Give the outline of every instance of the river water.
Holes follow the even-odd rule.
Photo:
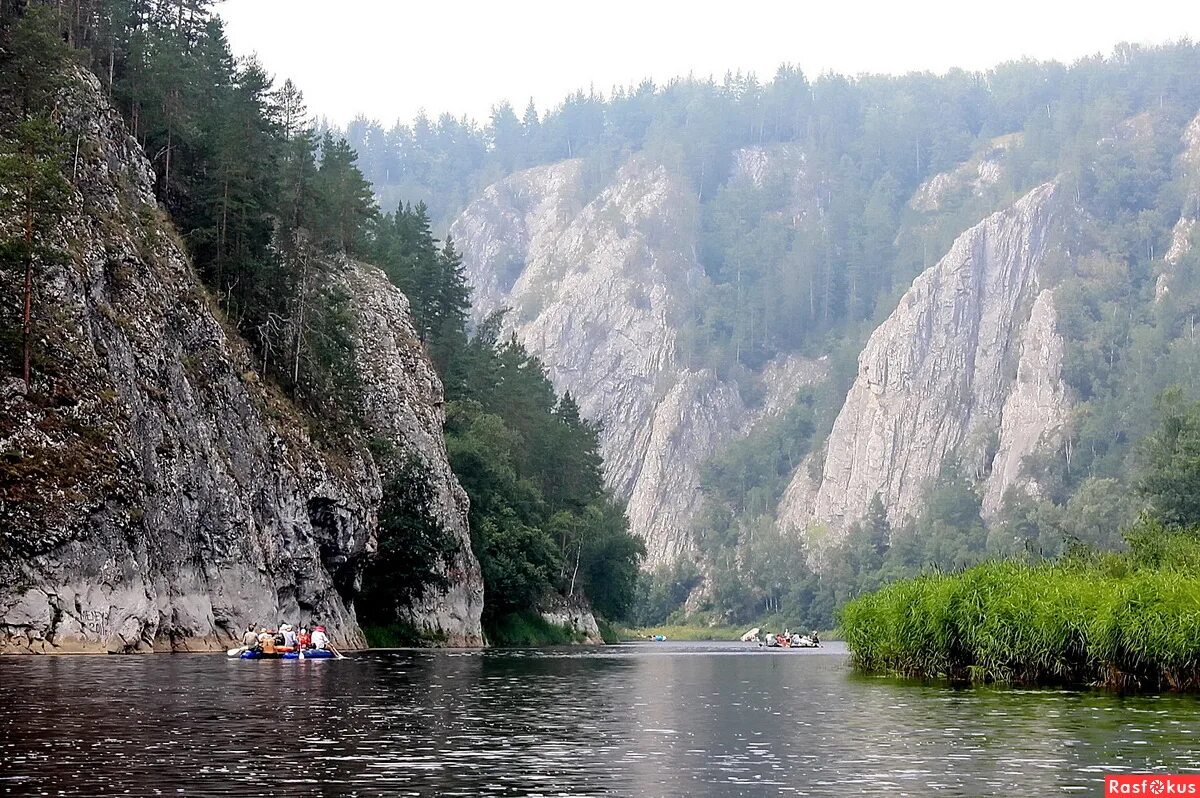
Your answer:
[[[1176,696],[1124,698],[1101,692],[955,688],[854,675],[839,644],[817,650],[775,651],[733,644],[632,643],[596,649],[463,652],[390,651],[362,652],[344,661],[239,661],[215,655],[0,658],[0,795],[652,795],[1101,795],[1104,772],[1200,771],[1200,700]]]

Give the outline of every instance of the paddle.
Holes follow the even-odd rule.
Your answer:
[[[334,654],[336,659],[346,659],[339,651],[337,651],[331,643],[327,643],[328,649]]]
[[[248,649],[244,646],[238,647],[227,650],[227,657],[238,657]]]

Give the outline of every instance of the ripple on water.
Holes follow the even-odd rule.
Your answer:
[[[1095,791],[1104,773],[1143,770],[1200,772],[1192,742],[1200,728],[1200,703],[1177,696],[1131,698],[1077,691],[963,689],[854,676],[845,669],[842,649],[779,653],[733,645],[664,643],[581,650],[454,652],[397,651],[369,653],[312,668],[289,663],[239,663],[210,655],[116,658],[0,659],[0,795],[39,792],[74,795],[251,793],[269,784],[272,795],[481,795],[858,795],[863,793],[985,795],[1075,793]]]

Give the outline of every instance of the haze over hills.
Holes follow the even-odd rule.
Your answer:
[[[448,118],[388,130],[360,119],[345,129],[379,195],[427,198],[464,254],[478,319],[507,307],[506,327],[546,362],[552,379],[601,425],[607,476],[664,580],[698,585],[682,558],[738,599],[750,593],[766,607],[770,571],[806,572],[795,557],[754,566],[753,546],[807,548],[828,564],[856,560],[830,550],[898,536],[918,541],[892,569],[959,565],[993,553],[1061,550],[1064,540],[1115,546],[1129,510],[1127,477],[1136,442],[1148,432],[1153,395],[1193,373],[1186,281],[1195,198],[1200,96],[1187,78],[1197,50],[1184,44],[1156,48],[1129,47],[1072,65],[1015,63],[977,74],[809,79],[787,68],[765,85],[748,78],[646,84],[610,98],[578,92],[543,118],[501,106],[479,130]],[[842,581],[874,580],[871,565]]]

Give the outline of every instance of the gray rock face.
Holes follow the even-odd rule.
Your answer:
[[[501,308],[511,308],[506,324],[544,362],[557,389],[572,393],[586,418],[602,423],[602,447],[608,484],[627,502],[631,529],[647,541],[647,565],[663,563],[691,550],[690,523],[700,501],[699,476],[701,465],[729,441],[744,434],[765,409],[748,409],[734,384],[721,381],[711,370],[692,368],[679,353],[678,333],[705,275],[696,260],[695,200],[669,170],[639,157],[625,164],[595,198],[585,199],[581,162],[569,161],[519,172],[488,188],[452,225],[451,234],[465,255],[465,270],[474,289],[475,312],[481,317]],[[775,369],[776,393],[790,402],[801,385],[824,372],[818,363],[799,368],[793,358]],[[769,153],[748,151],[739,155],[745,180],[763,179],[771,161]]]
[[[393,448],[388,454],[375,457],[383,478],[420,473],[430,489],[432,515],[458,544],[457,554],[439,568],[448,585],[445,590],[429,586],[406,618],[413,626],[454,647],[470,647],[484,644],[480,621],[485,594],[479,565],[472,552],[468,520],[468,498],[449,466],[443,433],[445,403],[441,381],[425,355],[411,321],[408,300],[379,269],[365,264],[347,263],[342,271],[346,292],[351,298],[357,323],[356,354],[362,394],[362,414],[369,435],[389,441]]]
[[[539,609],[539,613],[542,619],[550,624],[565,627],[584,645],[602,645],[604,641],[593,612],[588,603],[576,597],[558,597],[550,604]]]
[[[1047,253],[1054,185],[1046,184],[962,234],[942,260],[919,276],[891,316],[874,332],[859,359],[859,373],[829,436],[820,478],[814,481],[805,463],[796,473],[779,508],[780,523],[801,529],[818,520],[836,532],[862,517],[877,491],[895,523],[917,510],[923,493],[947,458],[954,458],[974,475],[985,475],[986,509],[995,510],[1005,490],[1018,480],[1020,461],[1061,424],[1066,400],[1061,375],[1062,343],[1055,330],[1052,297],[1037,287],[1037,269]]]
[[[1188,124],[1182,137],[1182,151],[1175,167],[1185,186],[1185,200],[1181,215],[1173,229],[1169,249],[1164,257],[1165,267],[1156,280],[1156,300],[1161,301],[1170,291],[1170,285],[1180,262],[1191,250],[1197,220],[1200,216],[1200,114]]]
[[[994,515],[1001,507],[1005,492],[1011,487],[1018,486],[1033,494],[1038,492],[1037,483],[1023,477],[1021,469],[1024,459],[1048,444],[1062,431],[1068,419],[1069,402],[1065,383],[1062,378],[1064,343],[1058,331],[1052,290],[1042,290],[1037,294],[1018,340],[1018,362],[1015,380],[1008,387],[1008,394],[1001,411],[997,449],[983,486],[982,511],[985,517]]]
[[[257,375],[248,347],[228,330],[188,264],[174,230],[154,204],[150,167],[90,75],[81,75],[62,96],[57,114],[65,133],[82,144],[73,182],[72,213],[57,230],[57,244],[70,258],[39,272],[36,307],[40,325],[37,402],[26,401],[19,381],[0,386],[0,450],[6,454],[0,477],[0,652],[199,650],[224,648],[250,624],[320,620],[331,628],[336,644],[352,647],[364,644],[353,606],[363,564],[375,548],[381,475],[364,442],[327,455],[314,441],[305,419]],[[465,541],[465,500],[449,472],[440,438],[440,387],[413,341],[402,296],[369,267],[346,264],[345,278],[358,294],[366,408],[377,433],[425,462],[448,529]],[[479,644],[479,572],[467,545],[450,592],[429,598],[416,620],[455,642]]]

